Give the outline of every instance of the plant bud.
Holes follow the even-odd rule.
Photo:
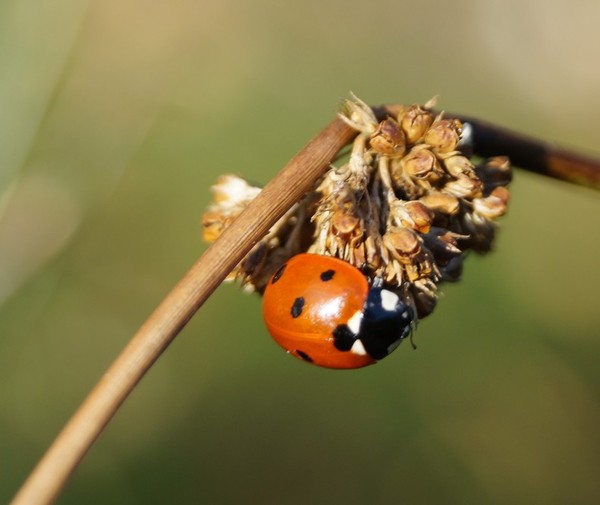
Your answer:
[[[405,137],[398,123],[391,118],[387,118],[379,123],[375,131],[370,138],[370,144],[373,150],[380,154],[390,157],[399,157],[404,154],[406,147]]]
[[[494,219],[505,214],[507,209],[507,205],[509,198],[509,192],[505,187],[499,186],[494,189],[489,196],[482,198],[475,198],[473,201],[473,207],[476,212],[488,219]]]
[[[419,318],[423,318],[431,314],[434,310],[437,303],[437,298],[436,294],[428,289],[421,289],[418,283],[415,283],[415,287],[413,291],[413,296]]]
[[[440,268],[443,280],[449,282],[455,282],[459,281],[462,274],[464,257],[462,256],[457,256],[451,259],[447,264]]]
[[[407,264],[412,263],[412,258],[416,257],[421,252],[421,244],[418,235],[413,231],[408,228],[402,227],[398,227],[388,231],[383,238],[384,242],[392,251],[400,262]]]
[[[460,208],[460,202],[455,196],[445,193],[434,191],[420,198],[420,201],[430,209],[435,212],[447,215],[453,215],[457,214]]]
[[[242,209],[260,193],[261,188],[250,185],[247,181],[240,177],[233,175],[223,175],[217,178],[216,184],[211,188],[214,195],[214,202],[219,205],[241,206]]]
[[[450,152],[455,150],[459,142],[462,125],[460,121],[455,119],[441,119],[434,122],[425,135],[424,140],[425,143],[432,147],[435,152],[441,154]]]
[[[464,156],[458,155],[454,155],[444,159],[443,164],[447,172],[454,177],[464,177],[475,178],[475,173],[474,166],[469,159]]]
[[[509,159],[505,156],[498,156],[487,159],[476,167],[477,172],[480,178],[483,180],[486,190],[490,190],[497,186],[505,186],[509,184],[512,179],[512,168]]]
[[[422,236],[426,246],[432,253],[436,261],[440,266],[444,266],[454,258],[461,255],[462,253],[461,249],[457,247],[457,243],[455,238],[445,236],[443,230],[437,228]]]
[[[331,218],[331,222],[332,230],[335,235],[348,236],[352,235],[359,226],[360,224],[360,219],[353,215],[347,213],[340,209],[335,212]]]
[[[403,110],[399,117],[400,124],[408,142],[413,144],[420,140],[432,124],[434,120],[434,115],[429,111],[424,109],[418,105],[412,105]]]
[[[465,177],[461,177],[447,183],[442,189],[442,191],[458,198],[473,198],[480,197],[482,193],[482,182],[478,179],[472,179]]]
[[[357,130],[364,133],[370,134],[375,131],[377,124],[377,120],[371,108],[366,103],[359,99],[354,95],[352,95],[353,100],[343,99],[340,103],[338,116],[345,122],[352,127]]]
[[[414,179],[437,180],[443,173],[443,172],[435,155],[429,149],[422,147],[414,147],[401,161],[400,166],[406,175]]]
[[[429,209],[426,205],[418,201],[410,201],[403,204],[402,209],[404,212],[405,219],[400,218],[403,225],[411,228],[420,233],[427,233],[429,230],[433,221],[434,215],[433,211]]]
[[[219,237],[226,225],[224,216],[220,213],[215,211],[208,211],[204,213],[202,220],[202,225],[203,239],[211,244],[213,242]]]

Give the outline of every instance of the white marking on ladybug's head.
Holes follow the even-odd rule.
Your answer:
[[[462,147],[468,146],[472,146],[474,142],[473,126],[468,122],[463,122],[462,125],[459,146]]]
[[[387,311],[394,311],[399,301],[399,298],[397,294],[391,291],[382,288],[381,293],[381,298],[382,308]]]
[[[360,328],[362,320],[362,311],[357,311],[347,322],[346,324],[350,330],[354,335],[358,335],[359,333]]]
[[[363,356],[367,354],[365,349],[364,346],[361,341],[357,339],[354,343],[351,349],[351,352],[355,354]]]

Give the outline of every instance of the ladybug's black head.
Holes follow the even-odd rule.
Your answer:
[[[412,308],[400,299],[398,295],[392,291],[381,287],[372,287],[369,291],[363,311],[363,315],[358,337],[362,342],[368,354],[378,360],[388,355],[399,345],[402,340],[411,334],[414,317]]]

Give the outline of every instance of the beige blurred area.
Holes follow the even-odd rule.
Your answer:
[[[416,103],[438,95],[441,108],[480,117],[599,157],[600,2],[541,1],[365,2],[330,0],[295,2],[258,1],[2,0],[0,10],[0,502],[7,502],[73,411],[141,323],[207,246],[201,241],[200,220],[217,176],[231,171],[263,184],[334,115],[338,100],[352,91],[369,103]],[[596,504],[600,502],[600,303],[599,295],[600,201],[596,192],[517,171],[511,188],[512,199],[492,255],[468,258],[461,283],[446,286],[435,313],[418,325],[415,352],[407,344],[376,366],[349,372],[316,369],[286,356],[270,339],[261,321],[260,299],[227,284],[218,290],[144,379],[77,470],[59,503],[233,503],[375,503]]]

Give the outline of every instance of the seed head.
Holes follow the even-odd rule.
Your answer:
[[[432,312],[437,302],[439,283],[459,280],[467,251],[486,252],[491,248],[496,229],[495,219],[506,212],[509,196],[507,185],[511,179],[511,168],[507,157],[495,157],[474,165],[460,145],[462,125],[458,120],[436,115],[430,110],[436,102],[402,107],[396,117],[387,117],[379,122],[369,106],[357,98],[342,102],[340,117],[358,132],[347,161],[330,168],[309,193],[282,217],[232,273],[248,288],[261,292],[273,272],[290,257],[303,251],[337,257],[359,267],[370,280],[395,291],[423,318]],[[214,241],[222,231],[261,190],[236,176],[222,176],[213,188],[214,201],[203,217],[204,239]]]

